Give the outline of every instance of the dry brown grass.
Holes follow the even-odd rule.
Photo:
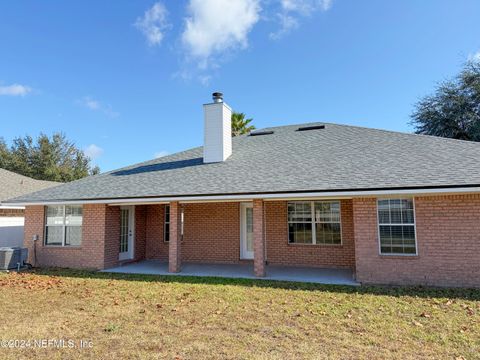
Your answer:
[[[339,359],[438,358],[467,359],[480,358],[480,290],[448,290],[365,287],[359,288],[245,280],[205,278],[120,275],[52,269],[28,273],[0,274],[0,339],[32,340],[37,339],[87,339],[93,341],[93,349],[26,348],[0,349],[0,358],[34,358],[63,359],[76,358],[123,359],[153,358],[180,359],[251,359]]]

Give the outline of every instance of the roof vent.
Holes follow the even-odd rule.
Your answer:
[[[212,94],[213,102],[215,103],[219,103],[223,102],[223,93],[219,92],[215,92]]]
[[[248,135],[253,136],[269,135],[274,133],[274,131],[270,130],[259,130],[261,131],[256,131],[252,132]]]
[[[325,127],[325,125],[313,125],[315,126],[310,126],[300,127],[296,130],[298,131],[306,131],[311,130],[324,129]]]

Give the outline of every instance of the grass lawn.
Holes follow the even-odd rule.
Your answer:
[[[164,358],[169,359],[251,358],[260,359],[316,359],[320,358],[361,359],[415,358],[462,359],[480,358],[480,290],[365,287],[361,288],[253,280],[110,274],[68,270],[47,269],[24,273],[0,273],[0,340],[14,340],[55,339],[74,340],[76,345],[82,339],[92,341],[93,348],[0,348],[0,359],[38,358],[59,359],[80,358],[111,359]]]

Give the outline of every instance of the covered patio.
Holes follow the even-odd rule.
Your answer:
[[[195,263],[182,263],[182,272],[174,273],[169,272],[167,261],[153,260],[143,260],[135,263],[129,263],[124,265],[103,270],[103,272],[134,274],[165,275],[188,276],[236,278],[255,279],[282,281],[288,281],[355,286],[360,285],[354,279],[353,271],[349,269],[341,269],[321,268],[268,265],[265,277],[256,277],[253,270],[253,265],[248,263],[242,264],[217,264]]]
[[[306,237],[297,243],[290,240],[295,229],[288,224],[288,201],[255,199],[250,201],[172,202],[157,204],[142,204],[108,207],[122,221],[111,227],[120,228],[120,254],[116,253],[117,243],[112,249],[112,261],[104,264],[103,271],[121,273],[257,279],[348,285],[358,285],[355,279],[355,266],[352,203],[349,198],[320,203],[326,206],[329,215],[336,210],[338,243],[321,243],[322,230],[310,232],[314,238],[318,232],[319,243],[309,242],[301,228],[295,233]],[[304,202],[309,210],[313,210],[312,201]],[[328,227],[327,236],[332,233]]]

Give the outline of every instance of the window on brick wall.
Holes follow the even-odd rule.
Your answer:
[[[414,205],[413,199],[382,199],[378,201],[378,219],[380,246],[380,254],[405,255],[417,255],[416,245]]]
[[[66,206],[60,205],[62,206],[46,206],[46,212],[45,245],[58,246],[81,246],[83,214],[82,211],[82,206],[72,206],[68,205]]]
[[[170,207],[169,205],[165,205],[164,218],[164,240],[165,242],[169,242],[170,236]]]
[[[289,243],[300,244],[341,244],[341,226],[340,201],[295,201],[288,203],[288,215]]]
[[[165,204],[164,228],[164,240],[165,242],[169,242],[170,236],[170,206]],[[181,211],[180,215],[181,217],[180,222],[181,220],[181,230],[180,228],[181,234],[181,240],[183,240],[184,226],[184,211],[183,206],[180,211]]]

